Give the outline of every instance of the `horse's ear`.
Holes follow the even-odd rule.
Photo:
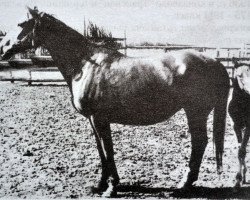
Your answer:
[[[37,9],[32,9],[29,7],[27,7],[28,10],[32,17],[35,19],[39,17],[39,13]]]

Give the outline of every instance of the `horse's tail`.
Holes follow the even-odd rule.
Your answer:
[[[216,152],[217,171],[219,175],[222,171],[222,161],[224,146],[224,139],[226,123],[227,109],[227,105],[228,97],[230,86],[229,78],[227,72],[224,72],[224,76],[222,76],[223,80],[220,80],[220,83],[218,88],[217,98],[218,96],[217,101],[214,110],[214,116],[213,135],[213,139],[215,144]],[[224,70],[226,71],[223,65]]]

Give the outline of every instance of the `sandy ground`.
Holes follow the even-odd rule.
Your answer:
[[[90,193],[91,186],[96,185],[101,173],[99,156],[89,122],[75,111],[71,104],[68,88],[64,86],[53,86],[47,85],[27,86],[27,83],[0,83],[0,198],[25,198],[29,199],[60,198],[91,198],[97,196]],[[235,194],[232,189],[235,182],[235,176],[238,168],[237,153],[237,142],[232,127],[231,119],[227,117],[227,126],[225,140],[224,167],[223,173],[219,179],[216,170],[215,155],[212,140],[212,114],[208,120],[208,132],[209,142],[203,160],[198,181],[194,190],[188,193],[181,193],[176,187],[181,180],[185,169],[188,165],[191,149],[190,136],[187,125],[184,111],[180,111],[167,121],[151,126],[127,126],[112,124],[112,133],[115,150],[115,158],[121,181],[118,191],[118,198],[170,198],[174,199],[185,198],[203,198],[207,199],[216,198],[241,198],[250,199],[250,188],[248,184]],[[245,160],[250,164],[250,153]],[[246,179],[250,180],[250,175],[248,171]]]

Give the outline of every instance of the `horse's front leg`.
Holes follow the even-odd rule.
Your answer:
[[[116,187],[119,182],[119,178],[114,160],[114,155],[113,144],[111,135],[110,124],[102,120],[95,117],[91,117],[90,120],[95,135],[98,151],[101,159],[102,167],[102,174],[101,179],[97,187],[98,188],[93,189],[93,192],[102,193],[103,193],[103,196],[111,196],[115,195],[116,191]],[[109,179],[110,179],[111,183],[111,185],[107,184]]]

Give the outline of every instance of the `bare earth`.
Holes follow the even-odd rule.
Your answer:
[[[90,193],[90,188],[97,184],[101,174],[100,161],[89,122],[74,110],[71,104],[68,88],[64,86],[29,86],[25,83],[6,83],[0,82],[0,198],[41,198],[84,198],[99,197]],[[224,171],[219,180],[216,170],[215,155],[212,140],[212,124],[213,118],[211,114],[208,120],[208,131],[209,143],[206,150],[200,171],[199,179],[196,183],[196,187],[192,191],[184,193],[177,189],[177,185],[181,181],[185,169],[188,165],[191,149],[190,136],[187,125],[184,111],[180,111],[167,121],[156,125],[139,127],[135,126],[112,125],[113,140],[116,154],[115,158],[121,181],[118,191],[118,198],[169,198],[173,199],[188,198],[202,198],[206,199],[237,198],[250,199],[250,185],[245,185],[239,192],[235,193],[232,188],[235,182],[235,176],[238,168],[236,136],[233,131],[231,119],[227,117],[227,127],[225,139]],[[247,153],[246,161],[250,167],[250,153]],[[247,180],[250,180],[250,169],[247,173]]]

